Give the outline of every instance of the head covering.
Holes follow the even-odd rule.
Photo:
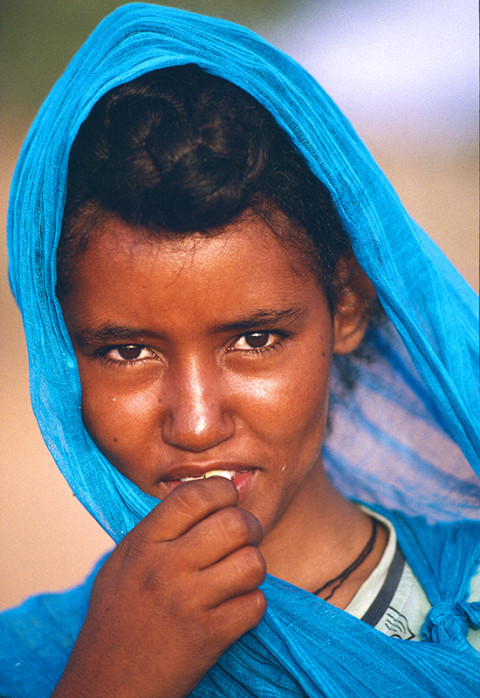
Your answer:
[[[105,92],[146,72],[173,65],[193,63],[245,89],[271,112],[315,173],[329,189],[360,264],[372,281],[390,322],[385,328],[370,331],[367,339],[376,355],[373,364],[360,364],[356,392],[347,405],[335,400],[332,433],[325,446],[325,460],[336,485],[349,496],[437,521],[480,518],[480,410],[476,296],[436,246],[405,211],[399,199],[349,124],[315,80],[291,59],[248,30],[230,23],[170,8],[140,3],[121,7],[102,22],[73,59],[43,105],[26,139],[13,180],[8,220],[11,286],[24,320],[29,352],[32,402],[44,439],[76,496],[117,542],[157,503],[117,471],[96,448],[82,424],[80,383],[74,354],[55,293],[56,273],[55,252],[61,229],[69,150],[81,124]],[[474,695],[471,654],[463,646],[463,659],[449,660],[445,649],[425,643],[397,643],[288,584],[270,579],[268,612],[258,629],[231,648],[195,691],[195,695],[304,695],[386,695],[375,688],[382,666],[389,681],[406,688],[408,695],[458,695],[447,681],[462,681],[462,695]],[[464,535],[456,554],[473,572],[472,535]],[[453,604],[465,593],[463,579],[451,587]],[[398,533],[407,549],[417,534]],[[257,685],[249,681],[255,675],[269,679]],[[446,532],[442,540],[454,541]],[[339,385],[334,375],[333,390]]]

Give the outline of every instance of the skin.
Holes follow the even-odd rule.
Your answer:
[[[312,592],[354,560],[370,536],[371,522],[359,509],[334,490],[324,473],[320,451],[325,426],[332,354],[352,351],[363,337],[366,322],[357,291],[347,288],[332,318],[321,284],[299,256],[282,245],[265,223],[251,212],[210,238],[194,234],[178,241],[155,237],[112,216],[106,218],[75,267],[69,292],[61,304],[76,354],[82,386],[82,414],[89,433],[114,466],[146,492],[163,501],[119,544],[96,578],[87,618],[55,696],[187,696],[228,646],[259,622],[267,605],[259,587],[267,571]],[[378,561],[386,544],[383,531],[369,560],[338,592],[333,602],[344,608]],[[231,470],[236,474],[233,483],[221,477],[181,484],[178,479],[196,476],[210,470]]]

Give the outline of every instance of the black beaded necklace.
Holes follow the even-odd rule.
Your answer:
[[[372,523],[372,533],[366,545],[359,555],[346,569],[334,578],[328,581],[313,593],[316,596],[332,585],[335,585],[329,594],[324,600],[328,601],[345,581],[365,560],[373,550],[376,540],[378,525],[378,520],[370,516]]]

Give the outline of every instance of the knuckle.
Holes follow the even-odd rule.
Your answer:
[[[242,597],[241,602],[238,606],[237,611],[237,622],[241,625],[243,632],[244,632],[256,626],[261,620],[267,608],[267,602],[264,594],[260,589],[256,589],[249,592]]]
[[[267,607],[267,601],[265,595],[262,590],[256,589],[251,594],[251,598],[252,612],[253,618],[255,625],[259,623],[266,611]]]
[[[215,609],[215,618],[217,627],[221,629],[225,636],[226,644],[230,645],[242,635],[256,626],[261,620],[267,608],[267,602],[265,596],[261,590],[256,589],[246,593],[236,599],[233,606],[229,604],[226,608],[222,607]]]
[[[264,581],[266,574],[266,567],[264,559],[258,549],[252,546],[246,546],[240,550],[237,559],[238,572],[243,576],[244,580],[251,585],[256,587]]]
[[[234,541],[238,544],[244,544],[250,541],[250,523],[244,511],[236,507],[232,507],[223,510],[221,514],[222,525],[225,534],[228,539]]]
[[[254,515],[247,513],[249,515],[250,523],[251,537],[250,542],[255,544],[259,544],[263,537],[263,528],[261,524],[257,518]]]
[[[145,541],[138,535],[128,534],[119,544],[117,547],[118,552],[121,552],[123,561],[130,561],[135,562],[143,559],[145,552]]]
[[[164,594],[169,590],[169,580],[156,569],[149,569],[144,572],[141,582],[142,580],[141,590],[155,595]]]

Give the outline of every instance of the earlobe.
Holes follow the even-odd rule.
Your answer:
[[[337,290],[337,298],[334,310],[333,325],[334,338],[333,349],[334,354],[347,354],[355,350],[362,341],[369,322],[371,311],[376,295],[372,284],[359,265],[353,254],[349,257],[342,257],[337,264],[335,285]]]

